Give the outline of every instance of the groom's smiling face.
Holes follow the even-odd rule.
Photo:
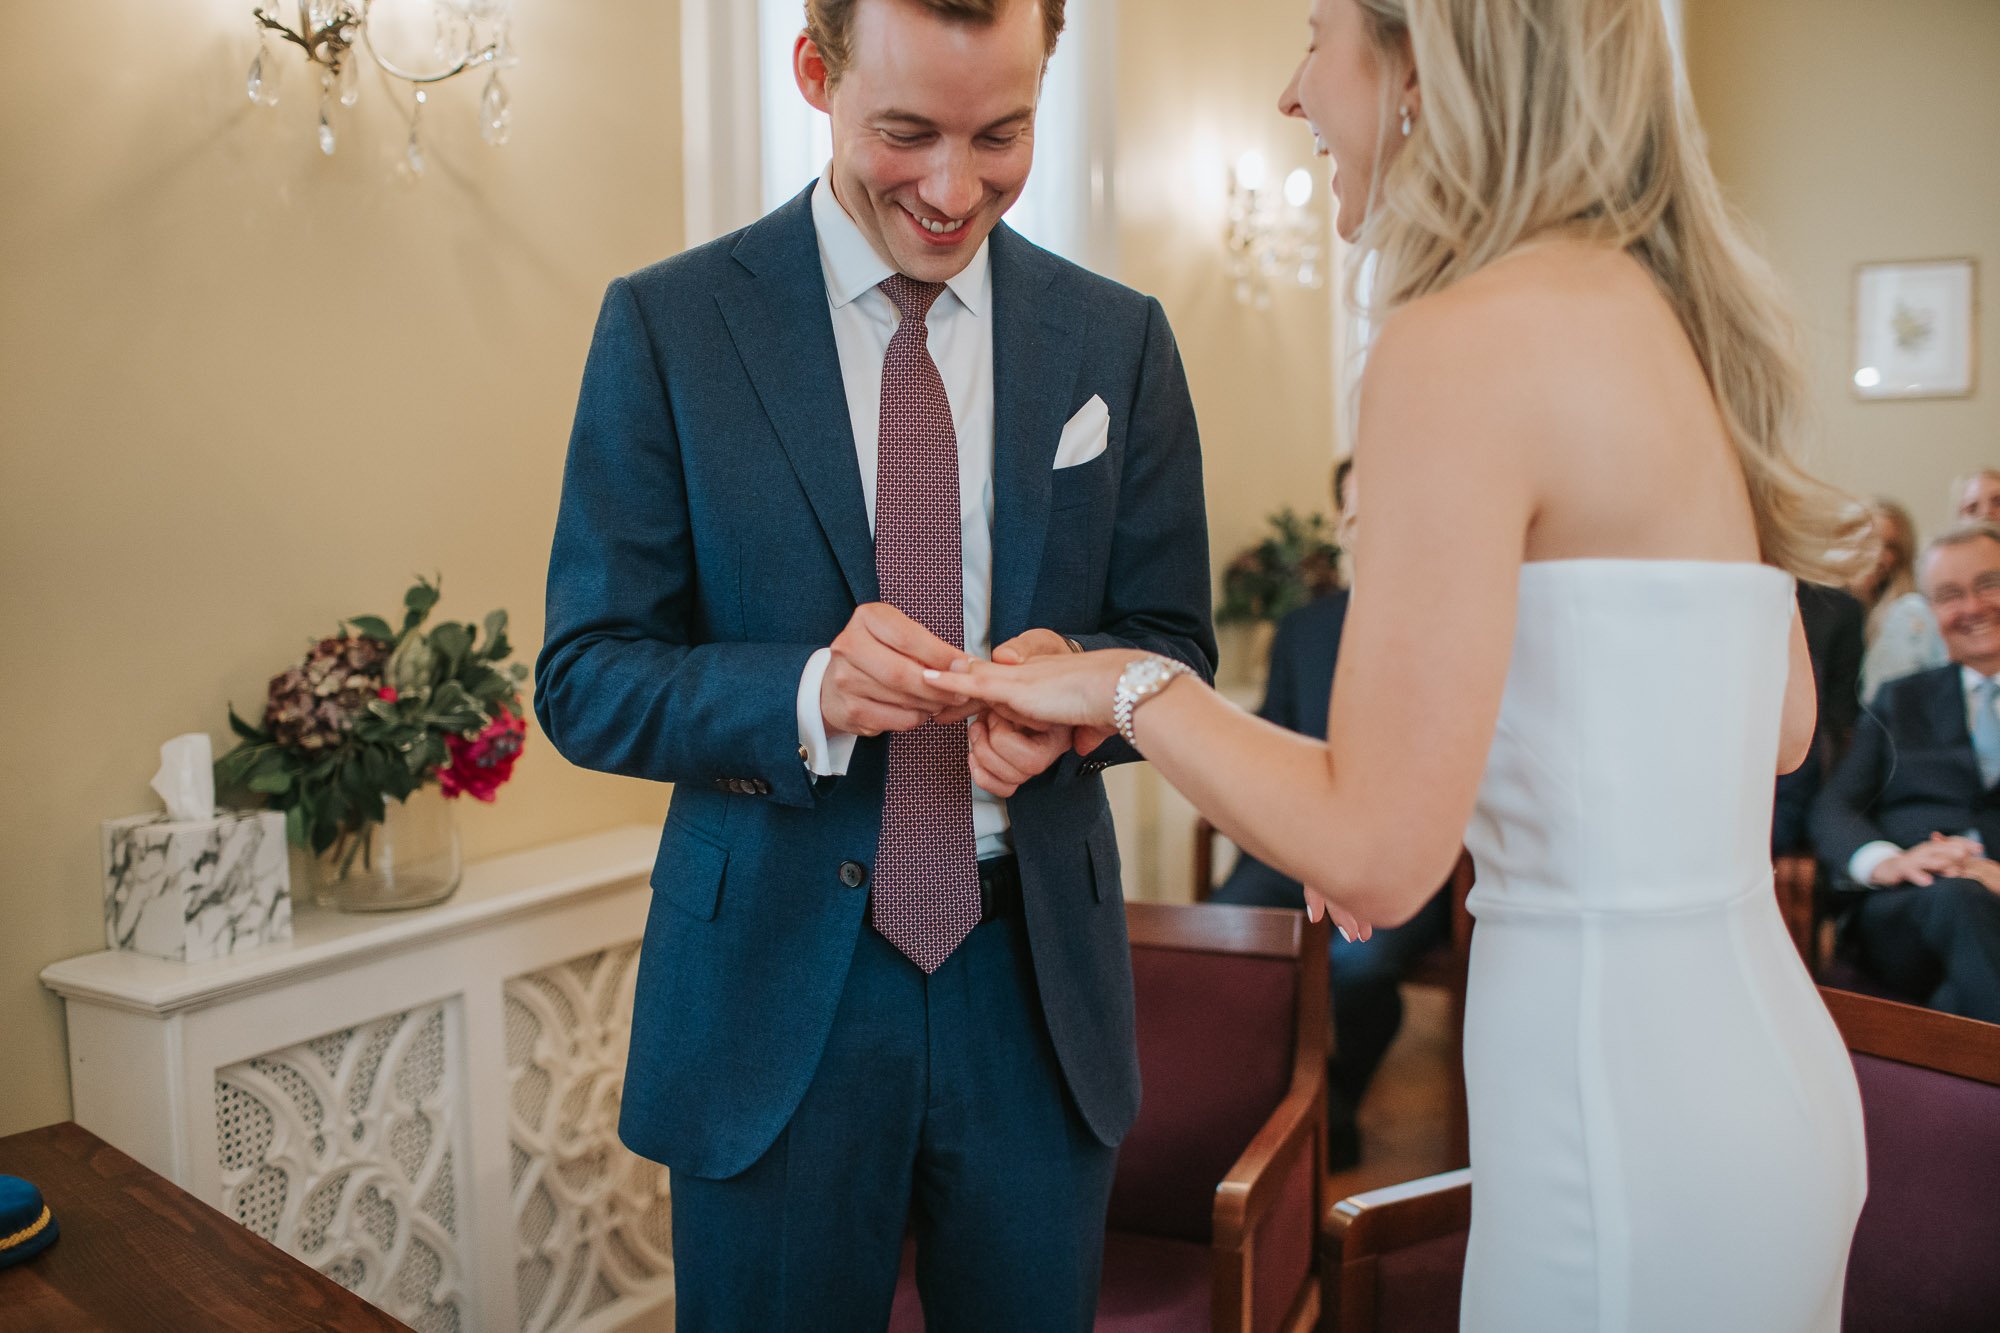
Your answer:
[[[1034,117],[1045,60],[1045,29],[1037,0],[1009,0],[990,23],[948,18],[912,0],[859,0],[854,12],[846,65],[833,80],[815,44],[802,35],[795,49],[795,71],[806,100],[831,117],[833,136],[831,181],[837,197],[880,255],[899,271],[920,281],[942,282],[963,270],[1026,184],[1032,162]]]

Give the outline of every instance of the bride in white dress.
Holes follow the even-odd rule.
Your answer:
[[[988,730],[974,729],[974,774],[998,729],[1068,727],[1086,750],[1115,722],[1173,784],[1248,852],[1313,886],[1307,900],[1354,934],[1408,918],[1444,878],[1463,838],[1478,866],[1466,1050],[1472,1133],[1473,1217],[1462,1326],[1485,1333],[1836,1333],[1846,1257],[1865,1186],[1859,1100],[1846,1053],[1780,924],[1767,855],[1773,775],[1803,760],[1813,728],[1813,677],[1793,608],[1794,574],[1831,582],[1855,512],[1793,462],[1804,393],[1788,322],[1766,270],[1728,221],[1676,75],[1658,0],[1317,0],[1308,50],[1280,109],[1307,120],[1334,164],[1339,231],[1377,259],[1374,295],[1381,326],[1360,391],[1356,473],[1370,499],[1332,700],[1330,743],[1271,728],[1162,661],[1131,652],[1056,653],[1010,667],[968,662],[938,680],[988,705]],[[1123,486],[1145,485],[1147,444],[1113,425],[1111,452]]]

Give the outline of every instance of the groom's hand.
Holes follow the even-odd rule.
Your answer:
[[[976,708],[925,683],[922,673],[926,668],[944,671],[965,655],[896,608],[883,602],[861,605],[831,646],[831,658],[820,687],[821,716],[829,734],[864,736],[913,731],[933,718],[948,723],[964,720]]]
[[[1048,629],[1032,629],[993,649],[992,660],[1000,665],[1014,665],[1038,656],[1079,651],[1072,641]],[[1068,744],[1078,755],[1086,757],[1117,733],[1110,730],[1092,727],[1078,727],[1072,731]]]
[[[1003,799],[1011,797],[1026,783],[1050,768],[1072,745],[1072,728],[1061,725],[1038,730],[1017,724],[990,712],[970,720],[968,760],[973,782],[983,790]]]

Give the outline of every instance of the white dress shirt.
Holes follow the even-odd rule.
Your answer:
[[[1863,845],[1851,856],[1848,866],[1849,877],[1858,885],[1873,888],[1870,877],[1883,862],[1905,850],[1892,842],[1880,840]],[[1975,727],[1974,711],[1979,707],[1979,690],[1988,678],[1968,667],[1961,666],[1961,681],[1964,692],[1969,734]],[[1964,836],[1979,841],[1977,831],[1968,831]],[[1996,709],[2000,709],[2000,700],[1995,700]]]
[[[989,250],[984,242],[964,270],[950,280],[927,316],[928,346],[951,404],[957,445],[962,543],[964,648],[974,657],[989,656],[992,555],[994,419],[993,333]],[[875,250],[840,203],[823,172],[811,200],[834,333],[871,530],[875,516],[882,376],[887,347],[900,319],[895,306],[878,286],[895,271]],[[810,771],[819,776],[845,774],[851,761],[855,737],[827,733],[820,709],[821,686],[831,649],[820,649],[808,662],[799,686],[796,709],[800,739]],[[972,786],[975,849],[982,860],[1012,850],[1005,801]]]

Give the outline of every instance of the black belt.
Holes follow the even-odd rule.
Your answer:
[[[1009,854],[978,862],[981,909],[981,924],[1004,918],[1018,918],[1022,912],[1022,889],[1017,856]],[[872,895],[867,910],[867,918],[872,925],[873,919]]]
[[[1022,887],[1017,856],[1010,854],[978,862],[980,886],[982,924],[998,919],[1021,916],[1022,910]]]

